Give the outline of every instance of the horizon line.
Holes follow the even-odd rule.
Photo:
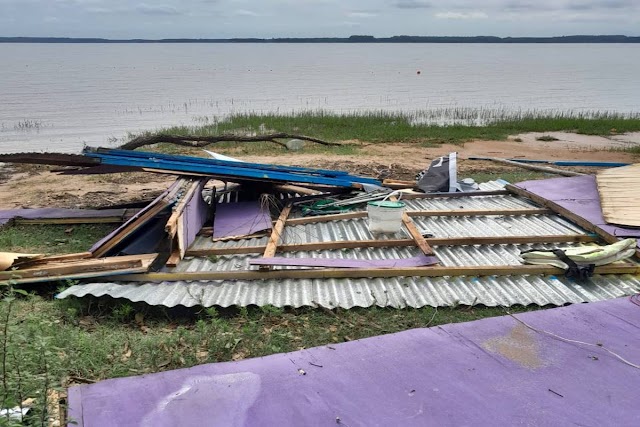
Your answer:
[[[353,35],[345,37],[272,37],[268,38],[258,37],[201,38],[182,37],[160,38],[115,38],[93,37],[41,36],[0,36],[0,42],[29,43],[169,43],[173,42],[188,43],[249,43],[253,42],[266,43],[312,43],[331,42],[354,43],[397,43],[401,42],[426,43],[486,42],[491,43],[543,42],[586,43],[594,42],[607,43],[640,43],[640,36],[632,36],[616,34],[577,34],[573,35],[551,36],[488,36],[484,35],[468,36],[431,36],[397,35],[385,37],[378,37],[371,35]]]

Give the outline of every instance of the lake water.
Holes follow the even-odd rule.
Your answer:
[[[78,151],[84,144],[109,146],[128,134],[178,124],[195,125],[205,120],[241,112],[286,112],[321,109],[338,112],[384,110],[409,112],[464,107],[485,109],[563,111],[605,110],[623,112],[640,111],[640,45],[628,44],[524,45],[474,44],[82,44],[0,44],[0,152],[37,151]]]

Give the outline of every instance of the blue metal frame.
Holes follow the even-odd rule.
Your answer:
[[[303,173],[311,175],[320,175],[328,177],[337,177],[350,175],[345,171],[319,169],[280,165],[243,162],[237,162],[220,160],[216,159],[190,156],[173,155],[151,152],[99,148],[96,149],[86,148],[84,150],[85,155],[91,156],[91,154],[104,154],[117,156],[145,158],[149,159],[153,158],[174,161],[181,161],[193,164],[193,163],[255,169],[297,173]]]
[[[179,160],[163,158],[167,155],[158,156],[154,153],[135,152],[133,156],[129,155],[134,152],[123,150],[112,150],[118,152],[110,154],[88,151],[84,155],[101,159],[102,164],[122,166],[131,166],[179,172],[205,174],[217,177],[223,177],[228,179],[243,178],[262,181],[266,180],[329,185],[343,187],[352,187],[356,183],[364,183],[380,185],[379,180],[348,175],[341,175],[337,177],[333,177],[295,173],[266,169],[250,168],[245,165],[240,167],[234,162],[224,162],[224,165],[218,164],[208,164],[207,159],[192,158],[199,161],[190,162],[191,157],[185,156],[169,156],[173,157],[180,157]],[[143,153],[152,156],[146,158]]]

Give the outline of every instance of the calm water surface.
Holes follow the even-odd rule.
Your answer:
[[[573,45],[417,44],[151,44],[0,44],[0,152],[33,151],[78,151],[84,144],[109,146],[130,133],[178,124],[195,125],[207,118],[220,117],[236,112],[286,112],[319,109],[338,112],[375,110],[414,111],[461,107],[519,110],[605,110],[623,112],[640,111],[640,45],[624,44]]]

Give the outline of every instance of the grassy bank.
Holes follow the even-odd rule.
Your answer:
[[[505,111],[454,109],[407,113],[372,112],[339,114],[324,112],[305,112],[286,114],[237,114],[222,120],[203,118],[199,126],[166,128],[160,132],[175,134],[215,135],[227,133],[265,133],[273,131],[307,135],[331,141],[344,141],[355,140],[371,142],[413,142],[458,143],[476,139],[502,140],[511,135],[529,132],[567,131],[583,134],[608,136],[613,134],[640,131],[640,114],[593,113],[563,112],[548,114],[532,112],[521,112],[509,113]]]

